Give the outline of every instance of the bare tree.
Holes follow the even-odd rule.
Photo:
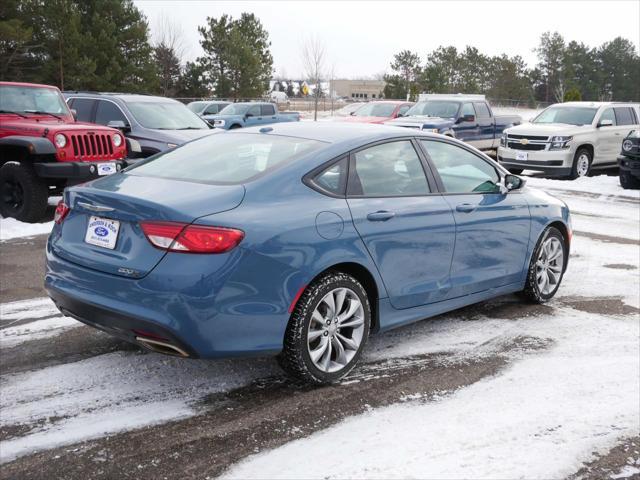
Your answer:
[[[321,81],[324,75],[326,56],[325,44],[318,38],[314,36],[307,39],[303,44],[301,54],[305,76],[310,83],[315,85],[314,92],[314,121],[317,121],[318,104],[321,93]]]
[[[162,13],[158,20],[156,31],[154,35],[154,56],[159,72],[161,93],[166,96],[172,95],[181,75],[183,60],[185,56],[187,48],[186,48],[181,27]]]

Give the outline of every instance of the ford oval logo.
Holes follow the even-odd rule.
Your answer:
[[[100,227],[96,227],[94,231],[96,235],[101,236],[99,237],[104,237],[108,235],[108,231],[106,228],[99,226]]]

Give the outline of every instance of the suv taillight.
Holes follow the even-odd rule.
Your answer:
[[[60,200],[56,207],[54,215],[54,222],[57,224],[61,224],[64,220],[68,213],[69,213],[70,209],[64,202],[63,200]]]
[[[154,247],[167,251],[186,253],[225,253],[236,247],[244,237],[244,231],[230,228],[195,225],[173,222],[140,222],[141,227],[146,237]]]

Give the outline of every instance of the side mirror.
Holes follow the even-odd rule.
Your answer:
[[[609,119],[605,119],[600,121],[597,126],[598,128],[602,127],[606,127],[613,126],[613,121]]]
[[[130,131],[130,126],[125,123],[124,121],[120,120],[111,120],[113,121],[109,121],[107,125],[108,127],[118,129],[124,132],[129,131]]]
[[[353,112],[349,112],[351,113],[348,115],[353,116],[355,115],[355,111],[351,111]]]
[[[459,118],[459,123],[466,122],[474,122],[475,120],[475,116],[471,114],[467,114]]]
[[[499,185],[501,193],[504,194],[508,193],[508,192],[520,189],[526,184],[526,180],[522,178],[512,174],[506,174],[502,179]]]
[[[397,118],[400,118],[405,116],[405,115],[404,113],[400,113],[400,111],[397,115]]]
[[[77,121],[77,110],[75,109],[70,109],[72,115],[75,121],[76,119]]]
[[[244,117],[247,118],[253,117],[254,115],[250,113],[246,113]]]

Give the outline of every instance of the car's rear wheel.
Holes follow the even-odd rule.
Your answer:
[[[0,169],[0,214],[4,217],[12,217],[25,222],[38,222],[43,218],[47,207],[48,193],[48,186],[36,174],[31,165],[11,161],[4,164]]]
[[[548,227],[541,236],[537,244],[532,256],[529,268],[525,288],[523,291],[524,296],[529,300],[535,303],[544,303],[551,299],[556,293],[561,283],[565,268],[565,264],[567,259],[566,242],[560,231],[554,227]]]
[[[581,148],[576,151],[573,162],[570,177],[572,179],[574,179],[587,176],[589,173],[591,168],[592,158],[591,152],[586,148]]]
[[[366,290],[353,276],[339,272],[330,272],[323,275],[308,286],[298,301],[290,319],[285,335],[283,351],[278,358],[280,364],[285,371],[296,378],[315,384],[325,384],[338,381],[350,372],[356,364],[367,341],[371,320],[371,309]]]
[[[627,171],[620,170],[619,174],[619,178],[621,186],[625,189],[640,189],[640,179],[632,175]]]

